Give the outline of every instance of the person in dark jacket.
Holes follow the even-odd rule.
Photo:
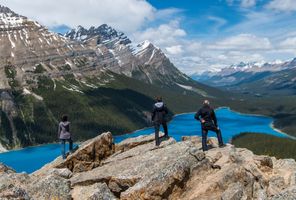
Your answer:
[[[152,116],[151,118],[154,124],[155,130],[155,136],[156,146],[159,146],[160,144],[160,140],[159,135],[160,125],[162,125],[164,130],[165,135],[163,136],[166,138],[168,138],[168,130],[166,116],[168,114],[168,110],[162,100],[162,97],[157,97],[156,99],[156,103],[153,105]]]
[[[216,132],[220,147],[224,146],[223,142],[222,137],[221,131],[218,125],[216,116],[214,111],[213,108],[210,107],[210,102],[207,100],[206,99],[203,103],[203,107],[195,114],[195,119],[201,122],[202,134],[202,147],[203,151],[207,151],[208,150],[207,143],[207,135],[209,130],[212,131]]]
[[[67,140],[69,143],[69,147],[70,153],[73,149],[73,143],[70,131],[70,122],[68,120],[68,116],[64,115],[62,118],[61,122],[59,124],[58,131],[58,135],[61,142],[61,151],[63,159],[66,159],[65,144]]]

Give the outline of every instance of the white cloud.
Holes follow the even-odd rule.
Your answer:
[[[286,38],[285,40],[281,42],[279,46],[283,48],[290,49],[295,49],[296,51],[296,37],[289,37],[291,38]]]
[[[216,31],[220,29],[218,28],[220,28],[226,24],[227,24],[227,20],[224,19],[219,17],[213,16],[208,16],[208,19],[211,21],[215,22],[216,24],[214,27],[214,28]]]
[[[251,34],[238,34],[240,35],[232,36],[221,41],[216,42],[214,45],[209,45],[210,50],[211,49],[224,50],[264,50],[272,48],[271,42],[270,42],[268,38],[261,38]]]
[[[51,0],[47,1],[37,0],[0,0],[0,4],[1,4],[10,8],[16,12],[38,21],[44,25],[51,27],[62,25],[73,27],[80,25],[87,27],[94,26],[98,26],[104,23],[106,23],[116,28],[126,32],[132,32],[143,26],[146,22],[153,19],[156,13],[156,9],[145,0],[68,0]]]
[[[141,31],[134,33],[132,37],[134,41],[139,42],[146,40],[149,40],[158,46],[165,48],[180,44],[179,43],[179,39],[187,35],[185,30],[184,30],[179,27],[180,25],[178,20],[173,20],[166,24],[161,24],[160,26],[153,28],[149,28],[143,31]]]
[[[241,6],[245,8],[247,8],[252,7],[256,5],[256,0],[242,0],[241,2]]]
[[[181,45],[176,45],[174,46],[166,47],[166,51],[170,54],[174,55],[181,54],[183,52],[182,47]]]
[[[208,70],[217,70],[227,66],[241,62],[252,62],[266,60],[264,52],[273,49],[269,39],[265,37],[261,37],[251,34],[239,34],[219,40],[213,41],[203,42],[197,39],[189,39],[185,31],[180,26],[179,21],[172,21],[167,24],[162,24],[154,28],[149,28],[141,32],[134,33],[134,38],[140,41],[148,39],[153,43],[161,48],[175,65],[182,71],[188,74],[192,74],[196,72],[200,72]]]
[[[272,0],[266,7],[273,10],[282,11],[296,11],[296,1],[294,0]]]
[[[255,6],[257,2],[257,0],[226,0],[226,3],[230,6],[236,5],[236,3],[240,4],[241,7],[245,8],[249,8]]]

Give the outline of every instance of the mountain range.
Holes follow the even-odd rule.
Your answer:
[[[195,110],[197,103],[201,102],[203,98],[210,98],[218,102],[218,96],[227,96],[224,92],[199,83],[179,71],[160,49],[148,41],[137,44],[133,44],[129,38],[122,33],[105,24],[87,29],[80,26],[70,31],[63,36],[50,31],[45,27],[36,22],[16,13],[4,6],[0,6],[0,94],[1,112],[0,143],[6,148],[14,148],[43,143],[57,141],[57,125],[61,114],[68,114],[72,123],[71,129],[75,140],[83,140],[93,137],[97,131],[111,131],[115,134],[122,134],[149,125],[149,113],[155,96],[162,95],[170,110],[171,115],[175,113]]]
[[[220,71],[216,72],[212,72],[208,71],[201,74],[195,74],[191,77],[206,84],[238,92],[254,94],[258,96],[265,95],[292,95],[296,94],[296,78],[296,58],[292,60],[284,62],[264,63],[265,64],[255,63],[241,63],[224,68]]]

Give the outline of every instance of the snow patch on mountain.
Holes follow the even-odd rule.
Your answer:
[[[40,101],[43,101],[43,97],[42,97],[38,95],[33,92],[29,91],[27,88],[23,88],[23,95],[31,95],[35,98]]]
[[[143,53],[143,51],[151,47],[152,48],[158,49],[159,51],[159,48],[152,44],[149,40],[147,40],[143,41],[143,42],[133,46],[132,49],[133,47],[133,53],[136,55]]]

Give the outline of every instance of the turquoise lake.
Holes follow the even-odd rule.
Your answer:
[[[262,116],[241,114],[233,111],[227,108],[221,108],[216,110],[217,117],[219,126],[221,129],[224,142],[229,142],[232,137],[242,132],[257,132],[282,137],[288,137],[288,136],[273,129],[271,126],[273,119],[269,117]],[[45,164],[53,160],[60,155],[60,148],[59,144],[50,144],[39,146],[26,148],[19,150],[12,151],[0,154],[0,161],[16,170],[18,172],[25,172],[30,173],[40,168]],[[201,135],[201,130],[200,123],[194,119],[194,113],[188,113],[186,114],[176,115],[169,124],[169,135],[173,137],[178,141],[180,141],[182,136],[186,136]],[[127,138],[134,137],[141,135],[150,134],[154,132],[154,128],[148,128],[139,130],[132,133],[114,137],[116,143],[117,143]],[[209,132],[209,136],[215,136],[215,133]]]

